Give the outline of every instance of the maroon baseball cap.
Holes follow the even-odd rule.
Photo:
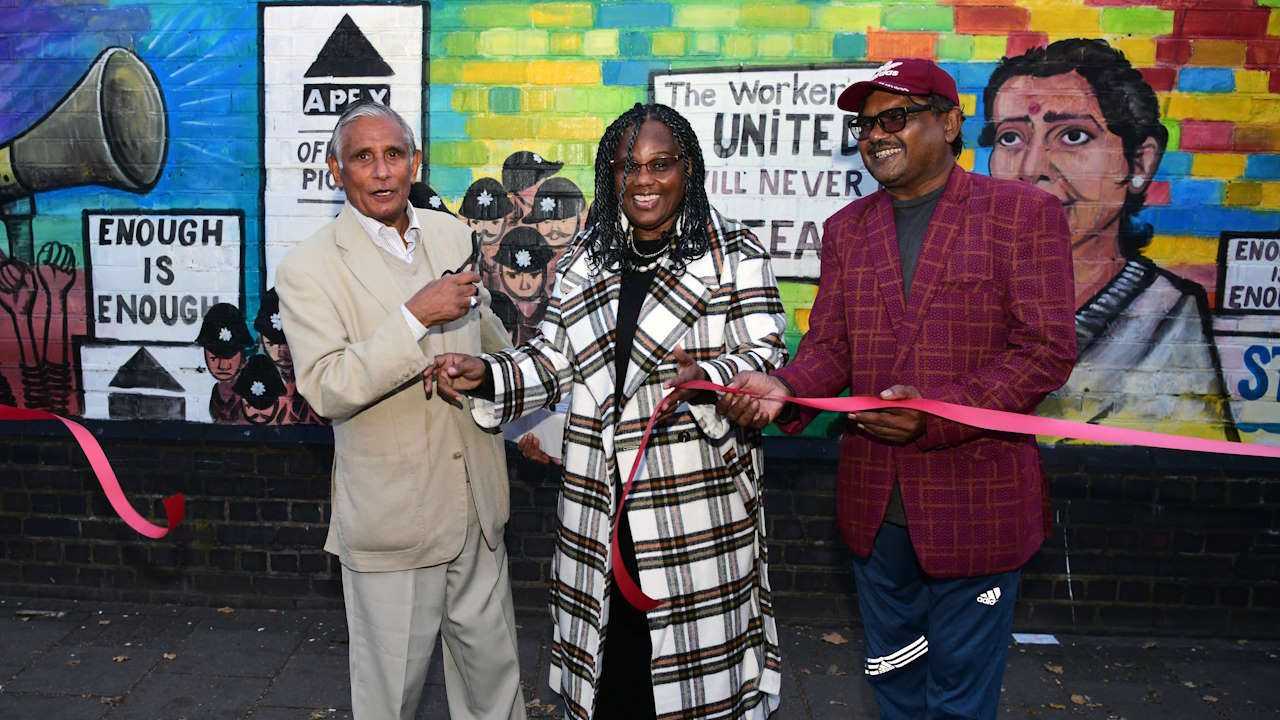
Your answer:
[[[935,93],[959,105],[958,93],[954,79],[929,59],[900,58],[889,61],[878,67],[869,80],[857,82],[845,89],[838,98],[837,105],[840,109],[855,113],[860,112],[865,99],[875,90],[883,90],[897,94],[924,96]]]

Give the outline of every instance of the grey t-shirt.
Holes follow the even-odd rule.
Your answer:
[[[894,216],[903,277],[904,301],[909,297],[909,292],[916,266],[931,217],[941,196],[945,189],[944,185],[938,189],[918,198],[904,201],[893,200]],[[899,485],[895,480],[884,520],[895,525],[906,526],[907,522]]]

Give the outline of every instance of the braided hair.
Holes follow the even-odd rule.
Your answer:
[[[622,191],[633,168],[632,150],[642,124],[651,119],[664,123],[671,132],[686,168],[684,175],[684,197],[678,212],[678,218],[663,238],[673,242],[671,254],[674,273],[682,273],[688,262],[701,257],[710,249],[710,239],[707,226],[710,208],[705,189],[705,167],[699,143],[690,123],[675,110],[665,105],[637,103],[611,123],[600,140],[595,161],[595,196],[587,215],[586,251],[592,269],[620,269],[626,261],[627,232],[622,227],[621,212]],[[622,187],[615,187],[612,162],[618,150],[625,142],[627,163],[623,170]]]

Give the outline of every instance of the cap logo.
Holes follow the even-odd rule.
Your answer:
[[[270,323],[273,328],[277,331],[282,331],[282,321],[278,312],[270,314]]]
[[[477,197],[477,203],[483,207],[488,207],[493,201],[493,197],[487,190],[483,190]]]
[[[442,205],[442,201],[438,195],[433,195],[428,199],[428,204],[433,208],[438,208]]]
[[[543,157],[536,153],[532,154],[532,158],[534,162],[540,164],[544,163]]]
[[[221,327],[218,332],[218,340],[225,342],[229,342],[232,338],[232,334],[228,327]]]
[[[531,266],[532,260],[530,252],[522,249],[515,253],[515,263],[521,268],[527,268]]]
[[[265,393],[265,386],[263,382],[254,380],[250,387],[250,393],[256,397],[262,397]]]
[[[888,61],[879,67],[874,73],[871,79],[874,80],[888,76],[895,77],[899,75],[897,68],[903,64],[899,61]]]
[[[540,208],[542,212],[547,213],[551,212],[555,209],[556,203],[554,199],[549,197],[545,197],[540,202]]]

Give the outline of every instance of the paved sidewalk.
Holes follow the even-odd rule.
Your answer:
[[[345,623],[341,612],[244,610],[0,597],[0,718],[7,720],[178,720],[183,719],[322,720],[350,718]],[[1059,636],[1060,645],[1013,645],[1010,653],[1002,718],[1227,718],[1238,720],[1280,717],[1280,642]],[[860,672],[861,642],[856,629],[783,625],[781,631],[784,663],[783,704],[772,720],[816,720],[876,717],[871,691]],[[522,674],[530,719],[560,717],[555,696],[545,685],[550,622],[540,613],[519,616]],[[448,718],[439,661],[433,664],[418,718]]]

